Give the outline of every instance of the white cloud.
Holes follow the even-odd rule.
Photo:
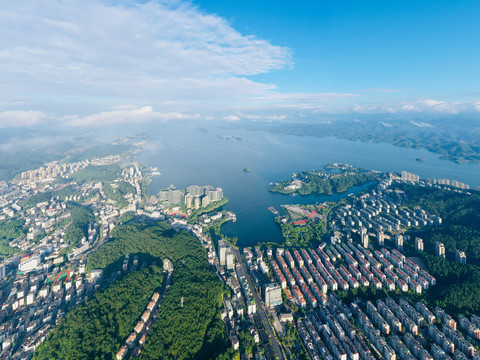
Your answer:
[[[244,117],[250,120],[283,120],[287,119],[287,116],[285,115],[276,115],[266,114],[264,115],[245,115]]]
[[[37,125],[43,123],[48,117],[46,114],[40,111],[22,111],[16,110],[14,111],[8,111],[0,112],[0,128],[26,127]]]
[[[114,97],[141,101],[149,103],[203,100],[209,95],[232,99],[245,96],[257,96],[270,90],[272,86],[254,82],[243,77],[291,66],[291,53],[289,49],[273,45],[264,40],[239,33],[224,19],[216,15],[206,14],[188,2],[163,0],[140,3],[130,0],[117,2],[70,0],[27,0],[23,1],[5,0],[0,5],[0,95],[4,97],[14,94],[32,98],[48,96],[52,101],[61,100],[66,96],[76,97],[81,103],[82,98],[95,97],[100,101]]]
[[[453,102],[448,102],[440,101],[432,99],[421,99],[416,101],[410,102],[405,102],[401,110],[408,111],[420,112],[427,111],[431,112],[450,113],[457,113],[465,108],[465,104]]]
[[[454,102],[442,101],[431,99],[417,99],[419,100],[390,102],[381,104],[357,104],[350,107],[350,111],[365,113],[381,113],[385,112],[394,114],[397,113],[423,113],[456,114],[462,112],[480,111],[479,103],[461,102]]]
[[[127,124],[144,123],[155,120],[160,121],[195,119],[201,118],[199,114],[187,114],[176,112],[163,113],[154,111],[151,105],[139,108],[134,108],[118,110],[107,111],[89,115],[83,117],[73,116],[64,117],[65,125],[75,127],[90,127],[109,126],[121,124]]]
[[[251,108],[260,107],[269,110],[270,112],[274,109],[285,111],[293,110],[298,111],[304,110],[326,112],[332,111],[334,112],[341,111],[345,108],[345,104],[349,104],[353,99],[359,96],[358,94],[346,93],[278,93],[272,92],[269,94],[252,98],[251,104],[252,102]]]
[[[241,118],[235,115],[227,115],[229,116],[224,116],[223,119],[228,121],[229,122],[233,122],[241,120],[239,119]]]
[[[433,125],[428,123],[422,122],[416,122],[412,120],[410,120],[410,123],[418,127],[434,127]]]
[[[292,54],[290,49],[275,45],[265,40],[238,32],[230,23],[220,16],[205,13],[188,0],[156,0],[139,2],[134,0],[2,0],[0,4],[0,96],[2,109],[19,110],[0,113],[0,127],[33,125],[58,119],[67,126],[104,126],[123,123],[190,119],[213,119],[287,120],[327,113],[372,112],[408,113],[417,112],[455,113],[463,111],[480,111],[480,101],[473,103],[459,103],[429,99],[402,101],[387,95],[401,90],[374,88],[360,91],[356,94],[350,92],[282,93],[275,85],[253,81],[249,76],[292,67]],[[30,109],[45,111],[19,111]]]
[[[447,103],[440,101],[439,101],[431,99],[426,99],[424,100],[423,100],[418,101],[428,107],[431,107],[442,106]]]

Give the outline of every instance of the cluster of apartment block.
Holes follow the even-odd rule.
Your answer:
[[[220,266],[224,266],[225,267],[229,270],[233,270],[234,268],[235,261],[235,257],[233,252],[229,243],[222,239],[221,238],[218,242],[219,264]]]
[[[470,189],[470,186],[461,182],[456,180],[442,179],[428,178],[421,181],[418,175],[410,173],[406,171],[401,171],[401,180],[411,182],[417,183],[422,182],[431,186],[434,185],[442,185],[451,186],[460,189],[466,190]]]
[[[358,327],[352,323],[352,311],[347,307],[333,294],[329,294],[327,304],[307,313],[307,316],[296,320],[297,330],[309,354],[312,359],[322,359],[331,360],[335,359],[342,360],[353,359],[351,360],[366,359],[371,360],[375,359],[373,352],[366,339],[364,334],[358,331]]]
[[[90,164],[90,160],[86,160],[80,162],[64,164],[60,164],[56,162],[47,164],[45,167],[41,167],[38,169],[31,170],[23,172],[19,176],[21,180],[17,180],[16,183],[21,184],[29,183],[46,180],[47,179],[56,178],[60,177],[65,178],[79,170],[85,168]]]
[[[300,308],[306,308],[308,303],[314,308],[320,303],[326,303],[326,295],[328,290],[346,290],[372,285],[379,289],[385,288],[391,292],[398,288],[404,292],[412,290],[418,294],[436,283],[436,279],[396,249],[390,251],[385,248],[372,252],[348,241],[337,243],[325,248],[295,250],[277,249],[275,258],[271,257],[269,260],[274,276],[283,290],[284,288],[288,299],[294,301]]]
[[[237,301],[243,302],[242,298],[237,296],[237,293],[233,298],[229,298],[226,294],[224,297],[223,302],[224,307],[222,313],[222,319],[225,323],[227,329],[227,333],[232,344],[234,348],[234,350],[238,350],[240,344],[239,337],[239,329],[241,328],[243,312],[243,307],[239,307],[236,305],[231,305],[239,302]],[[258,344],[260,340],[259,334],[256,328],[253,324],[254,323],[250,317],[246,317],[245,319],[249,319],[249,323],[251,324],[248,329],[254,340]]]
[[[189,211],[196,209],[204,208],[215,202],[222,200],[224,196],[223,191],[220,187],[215,188],[209,185],[202,186],[196,185],[187,186],[184,192],[171,186],[170,188],[159,192],[158,197],[159,201],[167,201],[169,205],[177,205],[184,204]]]
[[[99,286],[98,281],[102,272],[91,273],[86,276],[81,274],[85,271],[80,269],[75,273],[68,271],[58,272],[50,272],[45,269],[17,275],[9,294],[0,311],[0,334],[1,350],[0,357],[16,359],[30,358],[36,349],[44,340],[48,333],[69,310],[84,301],[96,291]],[[17,342],[16,352],[12,354],[13,346]]]
[[[337,229],[342,230],[364,228],[365,232],[370,230],[396,232],[403,227],[438,225],[442,223],[442,219],[437,216],[427,214],[422,208],[409,209],[411,208],[400,207],[405,200],[405,194],[393,191],[389,188],[392,183],[391,179],[380,182],[376,189],[353,200],[351,204],[347,204],[336,210],[332,224]],[[382,238],[377,237],[377,241],[382,245]]]
[[[473,315],[470,320],[460,315],[464,335],[457,328],[457,322],[441,308],[436,307],[433,314],[424,303],[418,302],[414,305],[402,298],[396,301],[389,297],[384,300],[377,299],[376,305],[369,301],[365,305],[363,311],[359,305],[354,302],[351,306],[352,311],[361,330],[370,343],[384,359],[395,360],[397,356],[401,359],[421,359],[425,360],[458,359],[479,359],[480,357],[476,352],[475,347],[465,338],[464,334],[478,340],[480,335],[479,318]],[[441,328],[437,324],[437,319],[442,323]],[[431,344],[429,352],[427,344]]]
[[[101,166],[113,164],[122,160],[121,156],[117,155],[109,155],[104,157],[88,160],[71,163],[64,163],[62,164],[56,161],[48,163],[38,169],[30,170],[21,173],[18,178],[11,182],[18,185],[23,185],[46,181],[57,178],[69,178],[74,173],[90,165],[97,166]]]
[[[232,296],[225,295],[223,301],[223,307],[221,317],[225,324],[226,330],[234,350],[238,350],[240,345],[240,339],[239,341],[240,332],[247,329],[257,345],[256,358],[262,358],[260,350],[264,351],[265,357],[269,359],[274,357],[273,350],[271,346],[269,338],[262,325],[257,313],[257,304],[253,293],[254,289],[251,288],[247,279],[248,274],[244,274],[238,263],[234,272],[227,272],[226,283],[232,291]],[[247,261],[249,268],[252,273],[252,279],[255,285],[259,285],[256,281],[255,273],[252,272],[256,269],[251,262],[252,253],[247,248],[246,255]],[[274,296],[271,300],[275,301]],[[260,285],[260,293],[262,285]]]

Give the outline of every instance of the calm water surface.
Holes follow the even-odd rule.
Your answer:
[[[392,145],[354,142],[332,138],[301,137],[240,130],[230,130],[214,128],[202,131],[190,126],[179,126],[165,125],[150,132],[151,140],[136,160],[158,168],[162,175],[154,178],[148,189],[149,194],[156,194],[159,190],[172,184],[181,189],[193,184],[218,186],[222,188],[229,201],[225,209],[234,211],[237,216],[237,223],[229,222],[222,227],[224,234],[231,236],[238,236],[240,246],[248,246],[265,241],[281,242],[281,234],[279,228],[274,222],[274,216],[267,208],[272,206],[279,210],[281,204],[308,203],[337,200],[347,195],[337,194],[330,196],[291,196],[267,192],[268,183],[288,179],[291,173],[322,168],[326,163],[342,162],[373,170],[398,172],[405,170],[418,174],[422,178],[445,178],[461,181],[473,186],[479,186],[480,164],[460,164],[438,159],[438,155],[422,150],[399,148]],[[362,188],[355,188],[346,193],[357,193]],[[243,172],[244,166],[252,169],[250,173]],[[425,158],[425,162],[417,162],[415,158]]]

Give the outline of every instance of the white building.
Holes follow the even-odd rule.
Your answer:
[[[41,262],[41,257],[39,253],[38,253],[31,256],[26,260],[20,263],[18,267],[19,271],[26,272],[28,272],[36,269],[37,267]]]

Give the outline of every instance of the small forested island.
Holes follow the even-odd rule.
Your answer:
[[[292,174],[292,179],[276,183],[268,188],[269,191],[285,194],[297,194],[302,195],[342,193],[354,186],[360,186],[372,181],[380,179],[383,175],[378,172],[361,169],[345,164],[327,164],[324,170],[338,170],[334,172],[320,170],[306,171],[296,174]]]

